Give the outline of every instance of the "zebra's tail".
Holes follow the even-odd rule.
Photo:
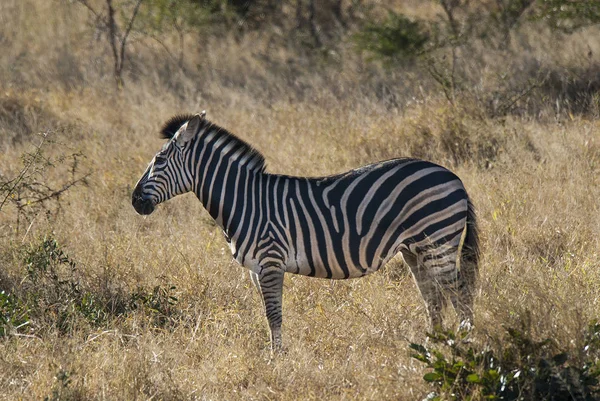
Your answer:
[[[473,280],[476,280],[478,273],[479,251],[479,240],[476,214],[474,206],[470,199],[468,199],[468,205],[466,225],[466,232],[461,253],[461,268],[468,277],[472,276]],[[473,281],[471,285],[475,285],[475,282]]]
[[[458,312],[461,323],[461,327],[471,327],[473,323],[473,307],[478,275],[479,247],[479,243],[476,219],[476,215],[474,207],[468,198],[468,205],[466,222],[461,243],[459,250],[459,267],[458,271],[456,292],[451,297],[451,299],[456,311]]]
[[[466,224],[462,245],[460,252],[460,267],[458,273],[458,286],[456,295],[452,301],[459,314],[461,321],[461,325],[466,324],[468,328],[473,322],[473,306],[478,276],[479,248],[479,242],[475,210],[472,203],[468,198],[468,206]]]

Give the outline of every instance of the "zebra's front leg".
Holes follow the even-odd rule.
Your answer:
[[[262,269],[258,276],[262,295],[271,335],[271,348],[273,352],[278,352],[282,351],[282,339],[281,335],[282,313],[282,298],[284,274],[284,270],[278,266],[270,266]]]

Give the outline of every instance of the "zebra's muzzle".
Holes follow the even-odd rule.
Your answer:
[[[141,215],[148,215],[152,213],[154,209],[154,203],[151,199],[143,197],[140,191],[136,188],[132,195],[132,204],[137,213]]]

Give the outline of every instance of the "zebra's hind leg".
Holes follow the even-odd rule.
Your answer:
[[[282,322],[282,299],[284,272],[285,271],[278,266],[263,268],[258,277],[259,282],[262,295],[267,318],[268,319],[271,336],[271,350],[274,352],[281,352],[283,348],[282,345],[281,326]]]
[[[474,289],[476,282],[476,276],[472,267],[463,263],[457,271],[456,281],[450,291],[450,300],[460,320],[460,328],[470,329],[473,323],[474,316],[473,311],[474,295]]]
[[[407,250],[403,250],[402,253],[404,259],[410,268],[421,295],[426,305],[430,321],[430,326],[432,330],[442,330],[442,312],[444,305],[444,300],[439,286],[435,280],[427,270],[423,264],[418,261],[417,255]]]
[[[444,296],[448,296],[459,318],[461,328],[469,328],[473,321],[473,297],[474,278],[469,273],[469,265],[465,263],[461,264],[459,261],[460,249],[458,245],[450,244],[429,248],[421,257],[420,262],[429,273],[440,289]]]

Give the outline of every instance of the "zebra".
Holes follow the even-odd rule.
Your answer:
[[[177,195],[192,191],[223,231],[235,260],[250,271],[251,279],[260,291],[270,330],[271,351],[282,350],[282,295],[284,272],[329,279],[345,279],[361,277],[378,270],[399,252],[409,267],[425,304],[431,329],[442,328],[442,312],[448,297],[461,321],[470,325],[473,319],[474,288],[478,274],[478,235],[475,211],[461,180],[449,170],[431,162],[413,158],[399,158],[367,165],[341,174],[316,178],[269,174],[266,170],[265,158],[259,151],[233,134],[207,120],[203,114],[176,115],[166,122],[160,132],[166,143],[151,161],[132,193],[132,204],[138,214],[150,215],[157,205]]]

